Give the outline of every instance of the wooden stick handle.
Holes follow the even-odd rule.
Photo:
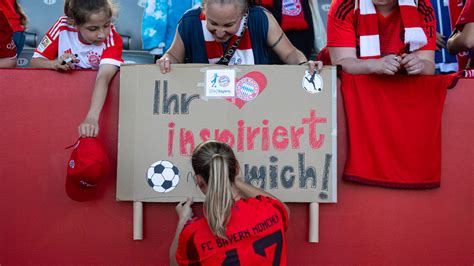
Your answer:
[[[318,243],[319,241],[319,203],[317,202],[311,202],[309,208],[309,242],[314,243]]]
[[[133,204],[133,240],[142,240],[143,238],[143,204],[142,202],[134,201]]]

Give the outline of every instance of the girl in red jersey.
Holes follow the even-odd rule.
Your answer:
[[[98,120],[107,94],[109,83],[117,72],[122,62],[122,38],[116,31],[111,21],[116,12],[116,8],[112,0],[65,0],[65,16],[61,17],[51,28],[36,49],[30,64],[32,67],[45,68],[66,72],[75,69],[97,69],[98,71],[89,110],[85,119],[78,127],[79,135],[83,137],[96,137],[99,132]]]
[[[179,220],[174,241],[170,249],[170,259],[171,265],[286,265],[286,239],[284,233],[288,225],[289,211],[286,205],[268,193],[252,186],[237,177],[240,169],[239,164],[232,150],[227,144],[214,140],[210,140],[197,146],[192,155],[192,164],[195,174],[195,180],[200,189],[205,195],[203,218],[192,218],[191,200],[179,203],[176,208]]]

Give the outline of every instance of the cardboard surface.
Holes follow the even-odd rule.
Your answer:
[[[312,79],[323,82],[322,91],[315,91],[313,86],[307,90],[302,87],[313,84],[303,82],[306,66],[247,66],[229,67],[202,65],[174,65],[171,72],[163,75],[155,65],[124,66],[121,70],[117,196],[118,200],[161,202],[177,202],[191,197],[196,201],[204,201],[204,196],[195,185],[190,161],[190,157],[195,146],[207,139],[218,139],[232,146],[241,165],[241,174],[247,182],[266,190],[286,202],[336,202],[336,88],[334,68],[325,68],[320,74],[323,80]],[[162,160],[170,161],[180,172],[170,179],[174,188],[164,184],[160,186],[162,179],[149,167]],[[227,85],[231,83],[224,72],[221,76],[217,70],[235,70],[235,97],[215,97],[216,93],[228,94]],[[217,73],[216,79],[208,78],[206,83],[206,74]],[[214,97],[207,97],[211,92]],[[308,82],[312,77],[306,76]]]

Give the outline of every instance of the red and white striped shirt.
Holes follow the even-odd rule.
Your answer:
[[[75,64],[75,68],[92,69],[98,69],[100,65],[109,64],[119,66],[123,63],[122,54],[122,40],[120,35],[115,30],[114,26],[111,27],[111,30],[109,35],[105,42],[100,45],[83,43],[79,38],[79,32],[73,25],[69,24],[67,16],[62,16],[57,21],[46,34],[34,52],[33,58],[46,58],[50,60],[56,59],[65,53],[77,54],[80,62]]]

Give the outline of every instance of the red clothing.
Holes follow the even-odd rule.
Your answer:
[[[474,22],[474,4],[472,0],[466,0],[465,2],[462,0],[458,0],[454,7],[450,7],[450,13],[452,14],[454,13],[456,17],[450,18],[457,23],[453,24],[456,30],[461,31],[463,30],[465,24]],[[466,51],[462,51],[456,55],[458,63],[459,70],[463,70],[466,68],[467,64],[470,54]],[[471,56],[472,58],[472,51]],[[472,62],[471,65],[472,68]]]
[[[454,29],[457,22],[459,16],[463,8],[464,2],[464,0],[449,0],[449,5],[450,21],[453,29]]]
[[[12,39],[13,32],[6,18],[2,12],[0,10],[0,58],[12,58],[16,56],[16,47]]]
[[[227,227],[226,233],[228,240],[221,239],[214,236],[209,227],[205,218],[196,219],[185,226],[179,237],[178,250],[177,248],[176,258],[179,265],[256,265],[260,266],[273,265],[286,265],[286,240],[284,233],[288,225],[288,214],[283,204],[277,200],[268,197],[260,196],[256,197],[237,201],[232,209],[230,221]]]
[[[349,144],[348,154],[343,179],[366,184],[398,188],[434,188],[440,186],[441,164],[441,119],[447,88],[451,83],[453,77],[444,75],[426,76],[406,76],[352,75],[344,73],[342,77],[342,90],[348,126]]]
[[[360,34],[359,23],[360,14],[358,9],[354,10],[355,0],[333,0],[328,14],[327,31],[327,47],[353,47],[357,49],[357,55],[359,58],[359,38]],[[382,57],[389,54],[397,54],[408,51],[404,42],[404,37],[403,33],[404,29],[399,8],[398,7],[385,17],[377,13],[378,25],[378,30],[380,38],[380,52]],[[426,0],[420,0],[418,8],[422,28],[424,29],[429,43],[419,50],[436,50],[436,22],[431,4]]]
[[[0,11],[3,11],[5,15],[8,20],[13,31],[14,32],[23,32],[25,29],[23,25],[21,23],[21,18],[20,16],[16,11],[14,7],[14,3],[18,0],[1,0],[0,3]]]
[[[472,0],[466,0],[465,4],[458,19],[456,24],[456,28],[459,30],[462,30],[465,24],[474,22],[474,1]]]

